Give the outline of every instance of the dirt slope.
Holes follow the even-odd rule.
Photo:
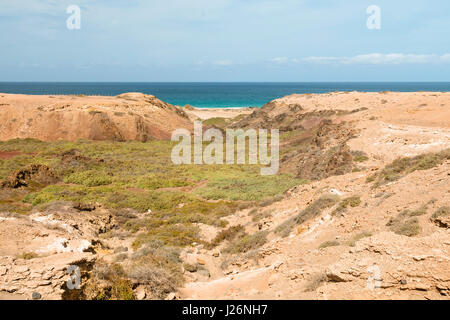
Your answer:
[[[232,127],[263,127],[282,128],[287,135],[282,142],[287,149],[281,169],[311,178],[312,182],[294,187],[272,204],[240,210],[225,218],[231,227],[241,225],[249,235],[267,231],[267,243],[248,251],[231,254],[225,250],[230,244],[227,239],[212,250],[203,244],[195,243],[183,250],[181,256],[186,284],[179,291],[168,294],[166,298],[195,299],[450,299],[450,93],[332,93],[321,95],[293,95],[271,102],[261,110],[244,117]],[[121,246],[129,247],[130,254],[135,254],[130,244],[132,237],[103,239],[104,249],[98,243],[101,234],[108,230],[114,230],[116,223],[110,212],[100,207],[88,212],[81,212],[69,204],[38,211],[27,217],[4,213],[0,215],[0,282],[0,293],[29,299],[33,292],[40,292],[44,298],[68,298],[63,286],[68,276],[63,274],[68,265],[79,265],[86,277],[95,262],[101,258],[111,262],[116,256],[112,249]],[[200,224],[203,242],[211,242],[221,229]],[[149,299],[149,293],[134,287],[137,299]],[[39,252],[38,258],[26,259],[26,253]],[[185,264],[196,266],[195,270],[186,270]],[[317,206],[322,199],[327,199],[327,205]],[[255,212],[262,213],[259,220],[255,220]],[[400,156],[409,158],[395,162]],[[330,149],[339,151],[330,155]]]
[[[284,199],[260,210],[267,213],[260,222],[252,222],[252,209],[246,210],[229,219],[232,225],[242,224],[248,232],[269,231],[268,242],[259,249],[231,258],[221,251],[224,247],[211,251],[200,248],[195,254],[212,267],[228,262],[221,275],[188,283],[180,292],[181,299],[447,299],[450,295],[450,223],[449,219],[450,193],[450,160],[448,156],[450,145],[450,93],[332,93],[321,95],[293,95],[274,101],[232,126],[249,128],[266,127],[278,128],[286,132],[297,130],[303,134],[313,127],[310,141],[317,142],[314,137],[325,137],[324,144],[338,143],[344,133],[345,138],[342,142],[351,151],[363,151],[366,158],[358,164],[358,170],[340,172],[310,184],[296,187],[285,194]],[[371,177],[400,157],[411,157],[438,152],[447,149],[447,156],[428,168],[425,160],[421,164],[425,170],[408,171],[392,180],[377,184]],[[298,216],[324,195],[339,196],[336,204],[321,211],[315,216],[290,229],[286,238],[273,231],[288,221]],[[294,156],[288,159],[288,165],[302,159],[304,137],[292,143]],[[316,134],[322,130],[319,124],[326,118],[333,127],[332,135]],[[344,209],[339,205],[348,198],[358,200]],[[392,175],[404,165],[408,168],[408,161],[391,171]],[[309,171],[314,172],[321,168],[316,165]],[[294,163],[304,170],[306,166]],[[352,135],[345,134],[349,127]]]
[[[126,93],[116,97],[84,96],[39,96],[0,94],[0,140],[7,140],[17,138],[33,138],[45,141],[66,140],[72,141],[80,139],[125,141],[130,140],[146,141],[150,139],[170,139],[172,131],[179,128],[191,129],[191,123],[187,116],[181,108],[173,106],[162,101],[153,96],[139,93]]]
[[[336,92],[323,94],[295,94],[271,101],[260,109],[256,110],[250,115],[234,125],[236,127],[245,127],[258,126],[262,128],[275,127],[283,131],[289,131],[301,127],[308,126],[318,118],[349,114],[348,119],[366,120],[372,118],[395,125],[411,125],[427,127],[449,127],[450,109],[450,93],[424,92],[377,92],[373,93],[353,92]]]

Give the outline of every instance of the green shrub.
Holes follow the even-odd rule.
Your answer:
[[[282,201],[283,197],[282,195],[278,195],[264,200],[259,203],[259,206],[262,207],[266,207],[276,202]]]
[[[176,224],[178,225],[162,225],[158,227],[150,229],[147,233],[138,235],[138,236],[133,243],[133,248],[135,249],[139,248],[143,244],[149,242],[157,241],[161,241],[165,245],[178,247],[182,247],[190,245],[195,242],[200,242],[199,233],[200,231],[198,227],[189,225]]]
[[[225,128],[227,125],[229,121],[228,119],[220,117],[214,117],[203,121],[203,125],[212,126],[219,128]]]
[[[275,228],[274,232],[284,238],[285,237],[289,236],[289,235],[294,227],[296,226],[295,218],[290,218],[279,225]]]
[[[267,238],[268,232],[266,231],[261,231],[251,235],[246,235],[242,237],[236,239],[226,248],[225,248],[224,252],[235,254],[240,253],[244,253],[249,251],[260,247],[267,242]]]
[[[240,237],[244,236],[245,233],[244,228],[241,224],[236,226],[231,226],[228,228],[219,232],[215,238],[206,246],[209,248],[213,248],[217,246],[224,241],[230,241],[236,238],[236,237]]]
[[[361,200],[359,196],[353,196],[344,199],[340,202],[338,207],[334,210],[332,214],[335,215],[344,212],[349,206],[352,207],[357,207],[361,204]]]
[[[450,207],[448,206],[443,206],[438,209],[433,213],[432,218],[435,219],[440,217],[444,217],[450,215]]]
[[[347,198],[342,201],[341,204],[343,207],[347,208],[348,206],[355,207],[359,206],[361,204],[361,200],[359,196],[354,196]]]
[[[178,287],[182,285],[184,281],[182,273],[180,256],[180,249],[165,246],[161,241],[152,241],[147,243],[133,255],[133,263],[129,265],[126,273],[127,277],[140,284],[142,284],[149,288],[152,294],[152,298],[159,299],[164,299],[168,293],[176,291]]]
[[[238,203],[226,201],[210,202],[198,200],[193,200],[185,204],[180,208],[174,208],[163,210],[161,210],[161,217],[165,217],[168,223],[174,224],[175,223],[202,223],[222,227],[227,223],[219,218],[233,214],[238,208]]]
[[[129,280],[120,278],[116,278],[112,280],[111,293],[111,299],[116,300],[135,300],[135,299],[134,293],[132,287],[132,282]]]
[[[356,162],[364,162],[368,160],[369,159],[366,153],[362,151],[352,151],[351,153],[353,157],[353,161]]]
[[[198,264],[194,264],[184,263],[183,266],[183,268],[187,271],[192,273],[197,271],[198,269]]]
[[[249,167],[248,171],[242,170],[217,170],[207,177],[209,181],[206,187],[195,190],[195,193],[207,199],[216,200],[222,199],[233,200],[258,201],[270,198],[269,202],[272,203],[272,198],[283,193],[292,187],[307,182],[304,180],[298,179],[288,175],[261,176],[258,167]]]
[[[108,185],[112,183],[112,177],[96,170],[92,170],[90,171],[78,172],[70,175],[64,179],[64,183],[71,183],[75,184],[82,185],[89,187]]]
[[[420,233],[421,229],[419,222],[417,218],[408,218],[404,215],[401,214],[395,218],[390,219],[390,220],[387,224],[388,227],[390,227],[390,230],[397,234],[406,236],[410,237],[418,235]]]
[[[352,238],[347,244],[352,247],[354,247],[358,241],[364,238],[372,236],[372,233],[365,231],[360,233],[359,233]]]
[[[319,249],[328,248],[326,247],[340,246],[340,242],[336,241],[326,241],[324,242],[319,245]]]
[[[21,259],[28,260],[34,259],[38,257],[38,256],[39,255],[34,252],[25,252],[23,253],[19,256]]]
[[[327,277],[325,273],[316,273],[318,274],[314,274],[308,282],[305,289],[305,292],[313,292],[317,290],[323,283],[327,281]]]
[[[445,160],[450,159],[450,149],[447,149],[437,153],[428,153],[413,157],[406,157],[395,160],[390,164],[385,167],[381,172],[373,175],[368,178],[366,182],[371,182],[376,180],[375,187],[397,180],[406,175],[418,170],[426,170],[437,166],[443,163]]]
[[[425,214],[427,213],[427,205],[424,205],[420,207],[419,208],[412,211],[406,210],[405,211],[403,214],[411,216],[411,217],[424,215]]]
[[[275,209],[267,209],[269,210],[258,211],[255,213],[252,214],[248,213],[253,216],[252,219],[253,222],[257,222],[263,219],[271,216]]]
[[[148,176],[139,177],[136,183],[136,187],[149,190],[155,190],[161,188],[171,188],[182,187],[186,186],[193,185],[193,183],[188,181],[186,178],[169,178],[163,175],[146,175]]]
[[[296,224],[300,224],[317,216],[321,213],[324,209],[329,208],[336,204],[339,200],[339,196],[328,194],[322,196],[302,211],[294,220]]]
[[[289,235],[292,229],[292,228],[318,216],[324,209],[329,208],[336,204],[339,200],[339,196],[334,195],[330,194],[325,194],[316,200],[307,207],[301,211],[298,215],[293,218],[289,219],[281,224],[275,228],[275,233],[281,235],[279,236],[285,237]]]

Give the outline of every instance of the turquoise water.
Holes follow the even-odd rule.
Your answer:
[[[390,90],[406,92],[417,91],[450,91],[450,83],[446,82],[433,83],[429,82],[424,83],[412,82],[403,83],[399,82],[391,83],[387,82],[367,83],[264,83],[88,83],[49,83],[38,83],[0,82],[0,92],[10,93],[54,95],[81,94],[88,95],[106,95],[113,96],[127,92],[140,92],[155,95],[160,99],[171,104],[183,106],[187,104],[202,108],[207,107],[223,108],[228,107],[260,107],[271,100],[295,93],[321,93],[337,91],[358,91],[373,92]]]

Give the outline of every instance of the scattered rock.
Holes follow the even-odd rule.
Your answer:
[[[343,194],[343,193],[336,189],[331,189],[330,192],[332,194],[339,195],[337,196],[342,196]]]
[[[90,212],[95,210],[96,208],[97,207],[93,204],[91,204],[76,202],[73,207],[77,210],[80,211]]]
[[[143,286],[139,286],[136,290],[136,296],[137,300],[143,300],[145,299],[147,295],[144,287]]]
[[[172,292],[168,294],[165,300],[175,300],[176,298],[176,293]]]
[[[16,189],[22,187],[35,186],[36,184],[41,185],[47,185],[55,183],[59,180],[50,168],[44,165],[36,164],[32,164],[24,168],[18,170],[11,174],[6,181],[2,182],[2,186],[8,188],[12,188]]]
[[[41,299],[41,294],[38,292],[33,292],[32,294],[32,298],[33,300],[37,300]]]
[[[349,276],[343,274],[343,273],[333,269],[328,269],[326,272],[327,280],[331,282],[348,282],[352,280]]]

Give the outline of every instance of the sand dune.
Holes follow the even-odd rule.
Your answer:
[[[172,131],[178,128],[191,128],[191,124],[187,116],[181,108],[173,106],[162,101],[153,96],[136,93],[127,93],[116,97],[84,96],[37,96],[0,94],[0,140],[7,140],[17,138],[33,138],[45,141],[86,139],[93,140],[107,140],[122,141],[131,140],[146,141],[150,139],[169,139]]]

